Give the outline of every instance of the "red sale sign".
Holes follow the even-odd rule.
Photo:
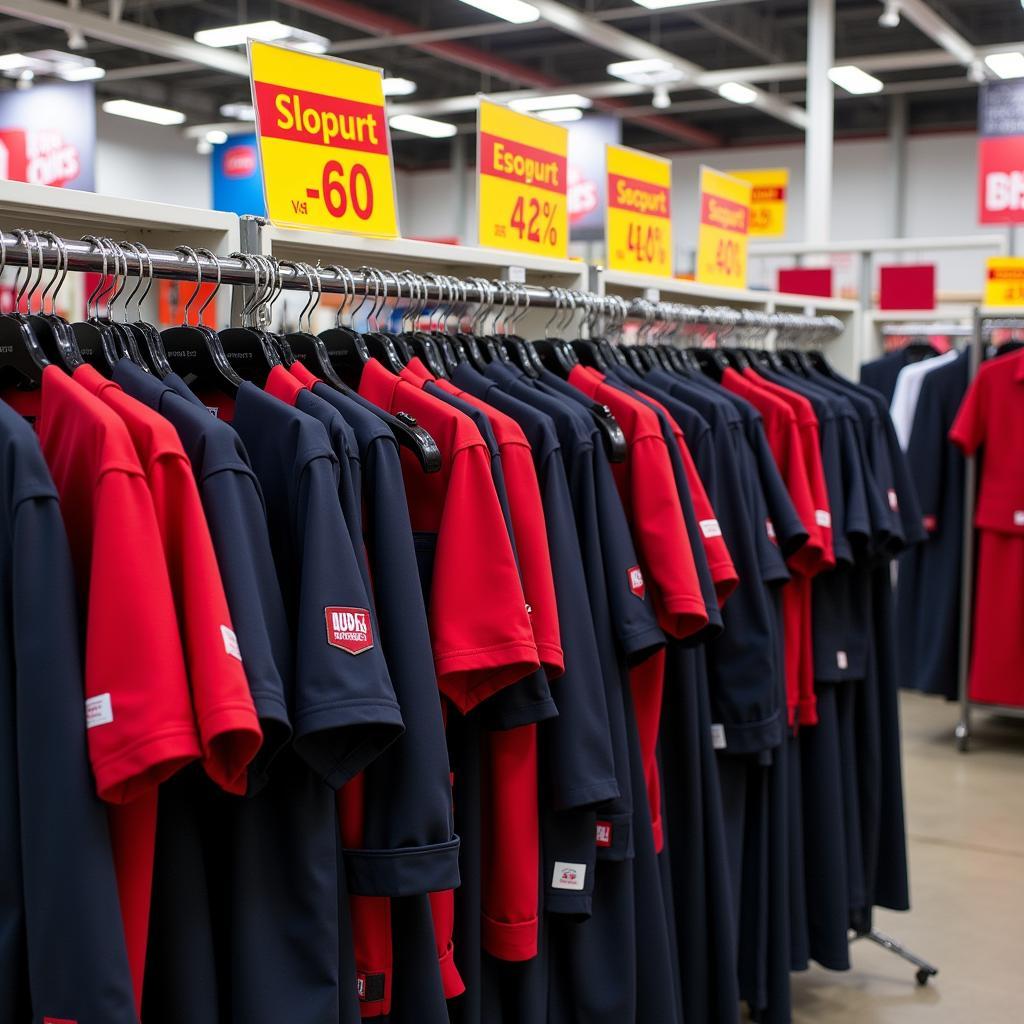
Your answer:
[[[978,148],[979,194],[979,221],[983,224],[1024,222],[1024,135],[980,138]]]

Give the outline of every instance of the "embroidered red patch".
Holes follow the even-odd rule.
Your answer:
[[[358,655],[372,648],[374,643],[369,613],[367,609],[359,608],[333,606],[325,608],[326,631],[328,643],[353,655]]]
[[[78,1024],[78,1020],[48,1017],[44,1017],[42,1020],[42,1024]]]
[[[600,848],[609,848],[612,844],[612,825],[610,821],[596,821],[596,846]]]
[[[633,594],[642,599],[645,594],[645,584],[642,572],[638,565],[628,569],[628,580],[630,589]]]

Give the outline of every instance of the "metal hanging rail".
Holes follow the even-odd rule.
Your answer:
[[[53,269],[63,266],[69,271],[103,273],[113,276],[151,276],[157,279],[212,282],[252,288],[263,278],[255,266],[256,261],[270,259],[276,271],[276,284],[285,290],[308,292],[311,276],[294,263],[246,254],[212,257],[184,246],[177,250],[153,249],[140,245],[145,260],[134,250],[105,237],[106,249],[91,240],[58,238],[49,232],[19,230],[14,232],[0,231],[0,269],[7,266]],[[416,298],[432,304],[453,301],[451,281],[458,281],[457,302],[503,308],[510,301],[522,307],[570,310],[603,316],[626,309],[626,319],[701,325],[732,330],[807,330],[822,338],[836,336],[843,331],[843,323],[835,317],[816,317],[790,313],[762,313],[722,306],[694,306],[670,302],[651,303],[564,289],[472,279],[434,278],[417,275]],[[409,283],[392,272],[345,268],[343,275],[329,267],[316,266],[310,270],[320,292],[399,299],[411,297]]]

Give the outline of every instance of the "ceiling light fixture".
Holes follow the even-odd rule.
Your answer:
[[[10,54],[0,55],[0,71],[18,70],[26,67],[29,59],[24,54],[18,53],[8,53]]]
[[[881,92],[884,88],[883,82],[854,65],[845,65],[832,67],[828,74],[831,81],[836,85],[853,95],[865,95]]]
[[[667,109],[671,104],[671,97],[668,90],[665,86],[658,86],[653,90],[652,101],[652,105],[658,109]]]
[[[967,74],[968,80],[976,84],[984,83],[988,78],[985,68],[984,62],[980,60],[973,60],[969,66]]]
[[[540,15],[538,8],[521,0],[462,0],[462,2],[481,11],[515,24],[525,24],[539,20]]]
[[[73,82],[89,81],[101,79],[105,76],[106,72],[104,68],[94,65],[89,66],[71,67],[63,69],[58,69],[57,75],[66,81]]]
[[[25,90],[32,87],[36,73],[29,69],[25,69],[18,73],[17,77],[16,86],[16,90]]]
[[[254,109],[251,103],[238,102],[220,105],[219,112],[222,117],[242,121],[255,121],[255,116]]]
[[[901,19],[900,6],[898,0],[885,0],[884,10],[877,20],[880,27],[889,28],[894,28],[899,26]]]
[[[687,6],[696,6],[700,5],[705,6],[719,2],[719,0],[633,0],[639,5],[645,8],[655,10]]]
[[[221,129],[211,129],[205,133],[205,140],[212,145],[217,145],[222,144],[228,141],[228,133]]]
[[[87,45],[87,40],[83,33],[77,29],[70,29],[67,34],[67,44],[70,50],[76,50],[85,49]]]
[[[198,155],[210,155],[213,151],[213,145],[204,138],[197,141],[196,148]]]
[[[250,39],[265,42],[286,42],[296,48],[315,53],[325,53],[331,42],[326,37],[300,29],[295,28],[273,20],[233,25],[197,31],[193,37],[196,42],[215,48],[219,48],[243,45]]]
[[[609,75],[636,85],[650,87],[683,83],[687,76],[669,61],[661,58],[647,58],[643,59],[618,62],[607,65],[606,70]]]
[[[575,108],[588,109],[593,105],[591,99],[580,94],[558,94],[556,95],[540,95],[511,100],[508,105],[513,109],[523,112],[541,111],[574,107]]]
[[[402,77],[383,78],[383,92],[386,97],[393,96],[405,96],[410,95],[416,92],[418,87],[416,82]]]
[[[393,129],[421,135],[432,138],[447,138],[457,134],[458,130],[456,125],[414,115],[402,114],[390,117],[389,124]]]
[[[537,112],[537,116],[547,121],[559,123],[578,121],[582,118],[583,114],[582,110],[574,107],[556,108],[542,110]]]
[[[745,105],[753,103],[757,98],[757,90],[739,82],[725,82],[718,87],[717,92],[722,98],[738,104]]]
[[[1000,79],[1008,79],[1024,77],[1024,53],[1016,52],[993,53],[984,58],[985,63]]]
[[[165,126],[182,124],[186,119],[186,115],[180,111],[137,102],[132,100],[122,99],[105,101],[102,105],[102,110],[106,113]]]

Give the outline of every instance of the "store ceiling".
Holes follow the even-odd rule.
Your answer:
[[[68,48],[68,34],[58,25],[82,20],[86,45],[78,51],[108,71],[96,84],[101,99],[126,97],[183,110],[190,125],[222,122],[221,104],[248,100],[248,81],[241,75],[195,62],[194,32],[223,25],[274,19],[328,38],[331,52],[384,67],[388,75],[415,81],[416,94],[391,101],[469,128],[474,116],[468,102],[441,104],[441,100],[530,88],[560,93],[591,85],[595,106],[623,117],[625,143],[658,151],[798,140],[806,87],[802,65],[806,56],[807,0],[722,0],[653,11],[627,0],[562,0],[545,8],[546,0],[537,0],[542,19],[516,26],[455,0],[241,0],[237,3],[129,0],[0,0],[0,35],[5,53]],[[839,137],[885,134],[894,106],[904,103],[910,132],[974,127],[978,93],[965,68],[911,21],[909,6],[897,27],[881,27],[882,0],[837,0],[836,64],[860,64],[885,83],[881,93],[856,97],[837,89],[836,132]],[[607,64],[625,59],[636,40],[643,40],[706,72],[733,71],[739,81],[756,82],[758,102],[744,106],[719,97],[720,76],[695,89],[692,80],[670,89],[668,108],[654,109],[651,90],[632,90],[607,74]],[[896,0],[930,10],[974,49],[1024,42],[1024,10],[1018,0]],[[447,163],[451,141],[396,135],[396,158],[412,168]],[[219,56],[243,51],[217,50]],[[576,13],[588,19],[575,25]]]

